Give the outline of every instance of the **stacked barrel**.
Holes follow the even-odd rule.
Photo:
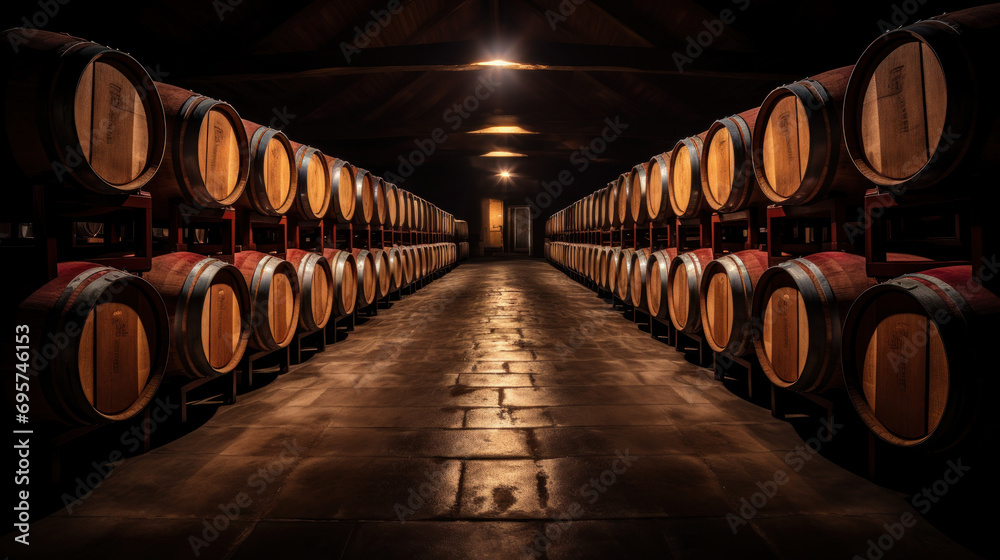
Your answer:
[[[98,424],[132,419],[148,405],[166,380],[188,385],[232,373],[251,356],[284,350],[298,337],[321,331],[341,318],[448,271],[459,258],[455,217],[420,197],[322,150],[291,140],[280,130],[243,119],[229,103],[151,79],[141,64],[126,54],[79,38],[44,31],[11,29],[2,34],[19,48],[1,55],[5,63],[2,109],[5,133],[0,140],[0,164],[18,196],[4,215],[11,222],[33,226],[4,247],[42,262],[9,304],[38,347],[31,383],[33,419],[65,425]],[[281,236],[278,246],[241,246],[254,224],[326,231],[311,244]],[[42,237],[47,224],[33,221],[31,198],[50,206],[36,215],[87,216],[67,229],[74,239]],[[230,231],[228,242],[182,243],[185,229],[207,237],[195,226],[203,221],[223,222]],[[129,235],[104,230],[105,220],[118,219],[135,208],[151,217],[128,222]]]
[[[545,223],[545,257],[613,303],[629,306],[710,347],[720,359],[758,365],[775,388],[850,402],[873,433],[893,446],[941,449],[958,443],[984,414],[983,396],[992,393],[985,353],[975,351],[997,336],[1000,298],[984,283],[994,272],[977,262],[990,260],[991,238],[971,233],[972,259],[946,246],[898,256],[912,272],[896,278],[879,275],[870,243],[837,244],[824,237],[808,249],[771,242],[775,228],[796,216],[826,216],[833,236],[852,227],[870,236],[879,214],[871,209],[872,197],[891,192],[893,205],[948,203],[962,198],[977,182],[992,181],[1000,163],[1000,125],[986,98],[997,79],[990,58],[1000,44],[1000,4],[938,16],[882,35],[867,49],[855,66],[833,69],[774,89],[758,106],[715,121],[704,131],[682,139],[553,215]],[[712,242],[684,239],[683,228],[694,224],[703,227],[711,220],[714,232],[727,223],[740,223],[747,237],[741,250],[712,237]],[[758,224],[770,226],[768,241],[752,243]],[[862,224],[851,221],[856,210]]]

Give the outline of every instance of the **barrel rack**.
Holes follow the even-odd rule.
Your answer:
[[[183,251],[206,255],[232,264],[236,250],[237,231],[236,226],[236,211],[231,208],[215,208],[193,207],[179,198],[168,201],[165,219],[157,219],[154,211],[153,229],[162,231],[163,235],[153,237],[153,256]]]

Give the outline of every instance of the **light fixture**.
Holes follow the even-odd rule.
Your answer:
[[[473,66],[503,68],[523,70],[543,70],[548,69],[549,66],[537,64],[528,64],[508,61],[500,59],[485,61],[473,63]]]
[[[500,172],[500,177],[505,179],[509,179],[511,176],[510,172],[506,170],[504,170]]]
[[[471,131],[472,134],[537,134],[536,132],[528,131],[519,126],[491,126],[479,130]]]
[[[498,59],[494,60],[474,63],[478,66],[483,66],[506,67],[515,67],[520,65],[517,63]]]
[[[513,152],[505,151],[492,151],[487,153],[480,156],[481,157],[527,157],[527,155]]]

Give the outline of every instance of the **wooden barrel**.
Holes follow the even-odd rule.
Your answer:
[[[401,230],[405,230],[409,227],[408,206],[407,191],[397,187],[397,212],[399,216],[399,221],[397,228]]]
[[[669,294],[668,274],[671,262],[677,255],[677,248],[668,248],[651,253],[647,262],[646,285],[646,292],[647,308],[652,316],[662,320],[669,319],[669,310],[667,294]]]
[[[594,230],[599,227],[598,221],[599,215],[599,198],[596,192],[595,192],[588,195],[587,210],[586,221],[587,219],[587,229]]]
[[[843,386],[841,362],[841,343],[842,321],[851,305],[864,290],[875,283],[865,275],[865,257],[837,252],[825,252],[791,260],[766,270],[760,277],[755,287],[751,308],[753,321],[759,326],[755,349],[763,370],[774,385],[800,392],[819,392]]]
[[[154,194],[154,200],[182,199],[189,204],[202,208],[222,208],[234,204],[244,192],[249,175],[250,160],[247,135],[242,121],[235,109],[227,103],[204,96],[182,88],[156,82],[156,87],[162,100],[167,122],[167,142],[162,165],[147,186]]]
[[[300,290],[297,272],[291,263],[275,256],[253,251],[243,251],[235,254],[235,264],[240,270],[249,287],[251,303],[251,332],[250,345],[257,349],[267,351],[277,350],[288,346],[296,333],[300,311]]]
[[[591,271],[591,244],[580,244],[579,248],[580,250],[580,267],[579,272],[583,275],[589,278]]]
[[[610,290],[609,275],[611,254],[613,248],[609,246],[595,246],[595,253],[594,262],[595,270],[595,282],[598,287],[603,290]]]
[[[422,231],[423,226],[420,201],[419,197],[415,196],[412,193],[408,202],[410,206],[411,224],[411,229],[414,231]]]
[[[468,222],[464,220],[455,220],[455,237],[460,240],[464,240],[468,239],[469,235],[469,231]]]
[[[975,281],[970,265],[934,269],[904,276],[869,288],[854,303],[844,321],[842,360],[847,391],[860,416],[873,432],[885,441],[898,446],[942,449],[959,442],[978,418],[988,413],[995,392],[994,363],[987,349],[997,341],[1000,299]]]
[[[375,266],[376,286],[377,290],[376,299],[379,300],[389,294],[394,287],[392,272],[390,266],[388,251],[376,248],[371,251]]]
[[[630,268],[630,303],[637,309],[645,313],[648,308],[646,298],[646,288],[647,268],[651,251],[648,247],[638,250],[633,253],[632,258],[633,262]]]
[[[768,267],[767,253],[763,251],[747,250],[722,256],[708,263],[703,272],[699,293],[699,305],[706,341],[713,350],[739,357],[752,352],[754,335],[750,312],[754,289],[759,278]]]
[[[247,284],[243,276],[237,268],[217,259],[187,252],[179,252],[153,257],[151,270],[143,276],[162,296],[170,316],[171,350],[166,371],[172,374],[181,374],[193,378],[214,377],[233,370],[242,358],[247,346],[251,327],[251,304]]]
[[[430,275],[433,271],[433,258],[429,246],[425,244],[417,246],[417,249],[421,256],[423,275],[426,276]]]
[[[4,43],[12,47],[3,50],[2,59],[4,71],[0,81],[5,132],[0,137],[0,162],[7,171],[18,169],[29,179],[69,184],[102,194],[132,193],[148,183],[157,172],[164,154],[166,131],[161,99],[142,65],[127,54],[75,37],[33,29],[13,28],[0,33]]]
[[[754,172],[751,154],[752,149],[752,132],[756,122],[759,109],[755,108],[739,114],[718,120],[707,131],[700,160],[700,174],[702,193],[709,208],[717,212],[726,213],[734,212],[764,203],[767,199],[761,191]]]
[[[997,32],[1000,21],[1000,5],[990,4],[946,14],[887,32],[876,39],[860,57],[847,89],[844,108],[844,133],[847,147],[857,168],[866,178],[882,187],[924,188],[935,185],[956,172],[970,171],[993,176],[1000,163],[999,123],[991,94],[997,90],[996,54],[1000,48]]]
[[[388,213],[388,198],[386,188],[386,182],[380,177],[372,176],[372,192],[374,204],[372,223],[373,227],[381,227],[387,225]]]
[[[390,288],[390,292],[397,290],[405,285],[403,274],[404,274],[403,267],[402,255],[397,247],[387,247],[383,249],[386,254],[389,268]]]
[[[596,191],[595,196],[595,228],[602,230],[608,228],[605,224],[607,217],[607,201],[608,191],[607,186]]]
[[[636,224],[643,225],[649,221],[649,215],[647,207],[647,191],[648,163],[641,163],[633,167],[629,174],[627,181],[630,186],[629,190],[630,196],[630,211]]]
[[[295,154],[294,170],[297,184],[295,211],[298,216],[307,220],[313,220],[325,217],[329,211],[331,203],[331,170],[326,156],[318,149],[294,142],[290,142]]]
[[[704,140],[707,133],[703,132],[699,135],[682,139],[677,143],[669,154],[667,161],[670,179],[668,189],[669,201],[673,214],[682,218],[696,217],[704,208],[704,197],[702,193],[701,168],[700,158],[703,150]]]
[[[629,173],[624,173],[616,180],[619,185],[617,193],[617,220],[621,226],[632,226],[635,222],[631,210],[631,183],[629,179]]]
[[[430,275],[433,271],[433,256],[428,245],[424,244],[417,247],[418,252],[420,253],[423,273],[424,277]]]
[[[616,228],[621,226],[621,223],[618,217],[618,205],[619,191],[621,186],[618,180],[608,183],[608,190],[609,188],[607,203],[608,223],[608,227]]]
[[[591,245],[587,244],[575,244],[574,246],[576,253],[576,271],[582,275],[589,277],[590,257]]]
[[[421,267],[419,254],[415,246],[406,246],[407,261],[410,274],[411,282],[419,281],[422,275],[420,268]]]
[[[334,298],[334,283],[333,272],[329,261],[319,254],[294,248],[286,250],[285,259],[297,270],[300,289],[300,308],[298,324],[300,330],[307,331],[313,331],[323,328],[328,322],[333,312]]]
[[[399,251],[402,280],[402,286],[406,286],[410,284],[415,280],[414,275],[414,264],[411,249],[407,246],[394,246]]]
[[[280,131],[248,121],[244,119],[242,123],[249,143],[250,161],[249,181],[238,204],[262,215],[277,216],[286,214],[294,204],[297,187],[296,181],[297,176],[291,172],[295,163],[295,154],[287,137]]]
[[[606,268],[607,280],[607,288],[612,294],[616,294],[617,292],[618,268],[621,261],[622,253],[622,248],[618,247],[612,247],[606,260],[607,264]]]
[[[412,192],[400,189],[401,197],[401,207],[405,215],[404,218],[404,230],[412,230],[414,222]]]
[[[763,194],[775,203],[783,205],[798,205],[820,200],[837,191],[859,199],[870,185],[854,166],[844,144],[841,120],[845,90],[853,67],[847,66],[775,89],[766,97],[759,110],[752,137],[754,171]]]
[[[353,254],[348,251],[328,248],[323,251],[323,257],[329,262],[333,275],[333,315],[337,318],[348,316],[353,313],[356,305],[358,287],[357,276],[357,265]]]
[[[588,267],[589,271],[588,276],[595,285],[599,282],[601,274],[600,262],[602,247],[598,245],[590,245],[588,248]]]
[[[17,324],[26,325],[26,329],[14,328],[9,336],[12,343],[30,345],[30,381],[32,420],[50,419],[72,424],[96,424],[127,419],[137,414],[151,401],[162,379],[168,355],[168,314],[162,299],[147,281],[121,271],[88,263],[71,262],[58,264],[58,276],[37,290],[22,303],[18,311]],[[14,349],[11,343],[10,353],[13,360]]]
[[[415,250],[418,257],[417,261],[419,264],[420,278],[423,278],[430,274],[432,265],[429,252],[427,246],[423,244],[415,246]]]
[[[398,228],[400,224],[400,215],[398,203],[398,189],[395,184],[383,182],[385,190],[387,205],[387,214],[386,227],[394,229]]]
[[[427,232],[427,209],[426,202],[424,199],[414,196],[414,214],[415,218],[414,223],[417,230],[423,232]]]
[[[355,168],[355,181],[354,185],[355,201],[355,206],[354,223],[357,225],[368,225],[373,222],[375,214],[375,194],[373,177],[367,170],[359,168]]]
[[[341,224],[351,223],[354,218],[356,209],[355,177],[354,168],[344,160],[325,156],[331,178],[330,195],[330,214]]]
[[[634,260],[635,250],[628,248],[623,250],[618,266],[616,285],[616,295],[626,304],[631,304],[631,276]]]
[[[403,259],[404,281],[405,285],[408,285],[418,280],[418,267],[417,258],[413,246],[400,246],[399,248]]]
[[[443,262],[442,246],[439,244],[432,244],[427,247],[427,251],[429,255],[429,259],[431,263],[431,272],[437,272],[442,268]]]
[[[646,195],[646,207],[650,222],[662,222],[675,215],[670,205],[669,182],[670,178],[668,160],[670,153],[655,155],[647,164]]]
[[[691,334],[701,332],[702,324],[699,303],[699,289],[705,266],[715,257],[711,248],[703,248],[677,255],[671,262],[668,268],[667,284],[669,288],[667,295],[667,302],[671,321],[678,330]]]
[[[585,197],[586,203],[585,211],[586,229],[589,230],[596,230],[599,226],[597,219],[599,212],[598,206],[599,204],[599,199],[596,192],[592,192]]]
[[[355,248],[352,252],[355,258],[357,270],[357,306],[362,308],[370,305],[376,300],[378,287],[377,289],[378,280],[373,256],[368,250]]]

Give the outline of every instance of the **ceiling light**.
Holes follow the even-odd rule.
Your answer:
[[[480,62],[475,63],[476,65],[481,66],[507,67],[515,67],[520,65],[517,63],[498,59],[496,60]]]
[[[506,151],[492,151],[487,153],[480,156],[481,157],[527,157],[527,155],[523,154]]]
[[[475,134],[537,134],[536,132],[528,131],[519,126],[493,126],[469,132]]]
[[[500,176],[503,178],[507,179],[511,177],[511,175],[509,171],[501,171]]]

